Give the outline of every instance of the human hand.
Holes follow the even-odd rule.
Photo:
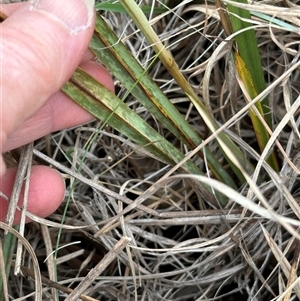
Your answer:
[[[86,49],[93,33],[94,17],[94,0],[37,0],[23,3],[0,5],[0,10],[9,16],[1,25],[1,48],[0,83],[1,87],[0,102],[0,189],[5,195],[10,196],[16,171],[16,169],[6,169],[1,154],[5,152],[35,140],[49,133],[80,124],[93,119],[91,115],[83,110],[61,92],[57,92],[71,76],[75,69],[79,65],[113,91],[113,82],[108,72],[101,66],[91,61],[94,55]],[[38,216],[45,217],[55,211],[63,199],[65,190],[64,181],[57,171],[45,166],[33,166],[30,183],[28,211]],[[4,220],[8,205],[6,201],[0,197],[0,221]],[[20,219],[19,211],[15,217],[14,224],[18,223]]]

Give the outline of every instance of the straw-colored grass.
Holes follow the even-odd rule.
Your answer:
[[[143,301],[242,300],[264,301],[269,300],[300,300],[300,285],[297,273],[300,253],[299,160],[299,107],[300,103],[299,44],[300,27],[298,2],[251,1],[252,23],[254,28],[266,86],[253,101],[234,64],[234,38],[227,40],[214,2],[181,1],[166,11],[146,14],[160,40],[172,54],[181,72],[210,113],[218,127],[213,135],[194,104],[158,59],[152,62],[156,54],[127,13],[105,11],[101,12],[119,38],[202,139],[201,146],[206,146],[235,183],[235,188],[215,180],[203,151],[203,159],[196,154],[204,148],[196,150],[190,161],[201,172],[192,174],[168,164],[149,149],[140,145],[112,127],[103,125],[107,120],[97,121],[53,134],[35,143],[33,153],[36,161],[52,165],[64,174],[67,185],[66,199],[58,210],[46,220],[38,219],[25,227],[26,250],[21,251],[20,274],[14,277],[12,269],[8,278],[2,277],[11,299],[23,300],[78,300],[80,294],[82,300],[120,301],[135,300]],[[186,156],[193,150],[173,134],[152,114],[116,79],[117,96],[163,137]],[[253,105],[257,100],[269,99],[272,128],[265,124],[269,137],[265,148],[261,151],[249,115],[249,108],[259,114]],[[253,167],[251,175],[244,167],[217,138],[221,131],[233,142]],[[280,172],[275,171],[266,160],[273,151],[278,157]],[[226,196],[227,204],[222,206],[213,195],[218,191]],[[235,173],[227,159],[241,169],[244,181]],[[140,5],[165,7],[162,2],[143,1]],[[12,263],[16,265],[17,258],[14,252]]]

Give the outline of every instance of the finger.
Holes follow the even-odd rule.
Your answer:
[[[52,132],[71,127],[87,122],[95,118],[94,117],[77,105],[64,94],[62,92],[58,92],[49,99],[43,107],[39,110],[16,131],[9,138],[6,144],[3,148],[3,152],[13,149],[42,137]],[[114,84],[110,75],[104,67],[94,62],[89,62],[80,66],[100,82],[111,90],[114,91]]]
[[[54,0],[50,1],[44,0],[35,0],[23,5],[1,24],[1,45],[2,49],[1,63],[2,71],[0,75],[2,112],[2,127],[0,131],[0,145],[3,145],[8,136],[21,124],[44,104],[48,98],[64,84],[74,71],[81,60],[86,50],[93,31],[94,12],[92,7],[84,4],[94,5],[92,0]]]
[[[21,2],[18,2],[20,3],[2,4],[0,4],[0,11],[1,11],[8,17],[11,15],[25,3]],[[90,52],[89,48],[85,53],[81,61],[81,63],[86,62],[92,60],[95,56],[91,50]]]
[[[28,202],[27,211],[41,217],[47,217],[57,209],[63,200],[65,192],[65,184],[60,174],[55,170],[45,166],[33,166],[30,181]],[[16,169],[7,169],[5,176],[0,179],[0,189],[6,196],[10,197],[16,173]],[[8,202],[0,197],[0,221],[4,221],[8,206]],[[17,211],[15,215],[14,224],[18,224],[20,221],[20,211]],[[23,191],[18,204],[22,208],[22,203]],[[27,217],[27,222],[30,221]]]
[[[25,4],[20,2],[18,3],[4,4],[0,4],[0,8],[1,12],[2,12],[7,16],[11,15],[14,12],[23,5]]]

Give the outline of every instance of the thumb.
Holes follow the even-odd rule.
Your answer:
[[[1,49],[0,64],[1,68],[0,77],[1,92],[0,96],[1,116],[0,139],[0,150],[10,134],[14,131],[30,116],[40,108],[53,93],[59,90],[72,74],[84,55],[93,32],[94,18],[94,0],[34,0],[23,5],[1,24]]]

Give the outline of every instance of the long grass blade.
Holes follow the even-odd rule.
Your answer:
[[[236,36],[236,42],[237,50],[235,53],[235,60],[238,73],[242,80],[242,81],[246,88],[249,95],[252,99],[262,92],[266,87],[257,42],[253,28],[250,27],[253,25],[245,20],[251,20],[251,15],[250,11],[228,4],[228,10],[229,12],[233,30],[234,32],[243,31]],[[261,152],[262,152],[268,141],[269,135],[266,129],[256,115],[250,110],[249,114],[251,118],[256,136]],[[263,117],[270,128],[272,128],[272,116],[268,100],[267,98],[256,103],[256,107]],[[279,171],[279,165],[276,153],[274,151],[267,160],[270,165],[274,170]],[[247,3],[247,0],[239,0],[238,3]]]
[[[188,123],[175,107],[168,99],[153,80],[148,75],[142,67],[127,49],[120,41],[103,19],[98,15],[96,20],[95,33],[90,45],[91,50],[95,53],[100,60],[122,83],[155,118],[159,120],[171,132],[186,145],[193,149],[203,141],[197,133]],[[218,179],[230,186],[235,188],[235,183],[208,148],[205,148],[205,154],[208,162],[208,166],[215,176]],[[203,157],[203,153],[199,153],[199,156]]]

